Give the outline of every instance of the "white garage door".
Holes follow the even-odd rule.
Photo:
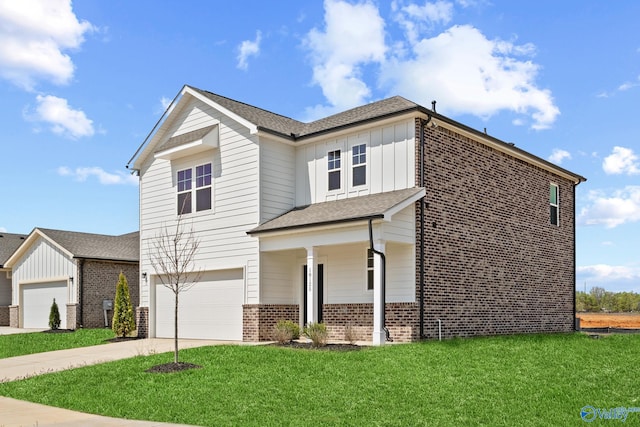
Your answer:
[[[66,320],[67,288],[66,282],[58,282],[56,283],[47,283],[22,285],[22,304],[23,328],[48,328],[50,311],[54,298],[59,310],[61,322],[60,329],[67,329]]]
[[[178,316],[179,326],[179,338],[234,340],[242,340],[242,305],[244,298],[244,282],[242,269],[206,272],[199,282],[187,290],[179,294],[179,312]],[[174,336],[174,293],[160,284],[156,284],[156,337],[170,338]]]

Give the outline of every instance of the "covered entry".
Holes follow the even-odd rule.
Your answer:
[[[22,324],[22,328],[48,328],[50,310],[54,299],[58,307],[61,321],[60,328],[66,329],[67,282],[53,282],[51,283],[46,283],[26,284],[21,286],[21,294]]]
[[[231,269],[206,272],[198,282],[187,290],[179,294],[179,338],[230,340],[242,341],[242,330],[244,291],[244,280],[243,269]],[[159,282],[156,277],[155,329],[156,337],[169,338],[174,336],[174,293]]]

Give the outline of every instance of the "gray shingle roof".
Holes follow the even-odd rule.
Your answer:
[[[38,230],[78,258],[97,259],[120,261],[139,261],[139,232],[134,232],[117,236],[86,233],[58,230],[38,228]]]
[[[380,218],[389,210],[424,190],[419,187],[363,196],[313,204],[292,209],[280,216],[266,222],[251,230],[247,234],[257,234],[265,232],[313,226],[328,225],[328,224]]]
[[[5,263],[24,241],[27,236],[22,234],[17,234],[0,232],[0,268],[2,268]]]
[[[400,96],[396,96],[361,106],[309,123],[305,123],[262,109],[209,92],[189,86],[194,90],[232,112],[242,117],[261,128],[279,133],[288,136],[294,134],[296,138],[301,138],[309,135],[359,123],[363,121],[403,112],[418,108],[420,106]]]

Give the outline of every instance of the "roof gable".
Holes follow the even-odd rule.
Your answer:
[[[96,234],[59,230],[36,228],[32,232],[12,255],[7,259],[6,266],[10,267],[40,239],[46,240],[72,258],[109,260],[110,261],[125,261],[134,262],[139,261],[139,232],[134,232],[118,236]]]
[[[20,234],[6,233],[2,232],[0,235],[0,269],[6,264],[6,262],[16,250],[20,247],[27,237],[27,235]]]

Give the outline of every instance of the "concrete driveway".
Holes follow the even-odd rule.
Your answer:
[[[7,327],[4,326],[0,327],[0,335],[20,334],[25,333],[41,332],[48,329],[33,329],[15,328]]]

